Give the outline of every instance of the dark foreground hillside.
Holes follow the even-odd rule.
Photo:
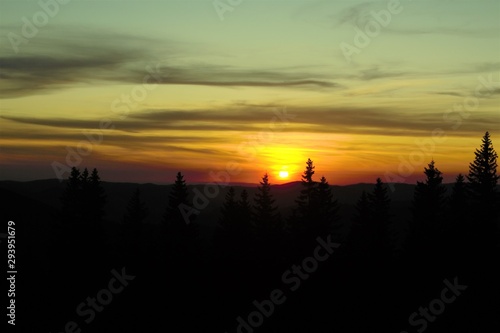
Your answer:
[[[447,234],[435,242],[428,240],[415,245],[409,235],[412,227],[411,210],[414,185],[397,184],[395,192],[386,192],[391,199],[391,217],[396,227],[392,250],[385,254],[376,246],[361,250],[349,235],[357,228],[352,216],[359,212],[358,201],[362,191],[371,191],[373,183],[331,188],[339,202],[339,227],[336,232],[298,235],[289,229],[279,238],[246,237],[236,231],[228,234],[220,229],[221,208],[228,193],[228,188],[215,197],[193,223],[198,231],[180,230],[175,234],[161,220],[172,186],[102,183],[107,202],[105,215],[99,224],[80,223],[77,216],[68,221],[64,216],[60,199],[64,194],[66,183],[43,181],[24,183],[0,181],[3,220],[16,221],[18,279],[17,284],[17,328],[25,332],[95,332],[275,332],[491,332],[500,327],[500,293],[498,265],[498,234],[488,243],[470,233],[471,237]],[[123,219],[129,199],[138,186],[150,213],[140,225],[127,225]],[[283,216],[288,213],[301,189],[301,183],[272,187]],[[454,222],[450,215],[443,215],[443,226]],[[251,198],[257,189],[247,188]],[[235,187],[236,193],[240,193],[244,187]]]

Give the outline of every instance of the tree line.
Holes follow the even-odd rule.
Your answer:
[[[487,131],[482,139],[481,147],[475,151],[475,159],[470,163],[468,175],[458,174],[449,196],[443,182],[443,176],[433,159],[424,170],[425,179],[416,183],[412,205],[409,243],[415,246],[433,246],[440,242],[445,233],[460,241],[465,237],[491,242],[496,233],[499,204],[497,165],[497,154],[493,147],[489,133]],[[250,198],[246,189],[238,195],[234,187],[229,187],[220,211],[217,231],[219,239],[231,237],[237,240],[235,246],[248,246],[248,242],[258,242],[268,247],[281,242],[287,237],[292,237],[297,244],[305,244],[319,236],[334,235],[338,241],[342,240],[338,199],[334,199],[332,188],[325,177],[315,180],[315,167],[312,160],[308,159],[301,180],[302,188],[296,199],[290,217],[284,218],[280,215],[267,172],[262,178],[253,199]],[[351,219],[351,231],[346,240],[355,253],[367,252],[390,255],[394,245],[396,223],[391,216],[391,202],[386,184],[378,177],[370,194],[363,191],[355,207],[355,212]],[[106,199],[97,170],[81,172],[74,167],[66,183],[66,189],[62,198],[62,211],[64,218],[72,223],[85,223],[98,224],[103,218]],[[170,242],[186,248],[187,240],[198,238],[196,221],[187,224],[179,208],[182,204],[189,205],[190,194],[182,173],[178,172],[167,201],[163,221]],[[129,200],[123,219],[123,223],[128,235],[133,238],[148,215],[146,204],[142,199],[138,188]]]
[[[73,168],[62,197],[61,217],[54,232],[51,275],[68,277],[61,285],[51,286],[57,290],[69,289],[75,282],[68,278],[75,277],[86,287],[80,295],[70,296],[63,293],[54,299],[54,304],[75,304],[102,286],[102,278],[110,268],[127,267],[127,271],[138,276],[136,289],[132,286],[129,301],[119,305],[124,313],[134,314],[134,304],[144,304],[143,294],[158,294],[163,303],[156,309],[158,318],[169,312],[169,325],[183,327],[187,325],[195,331],[214,325],[226,329],[256,299],[264,299],[272,289],[280,286],[282,273],[311,253],[317,245],[317,238],[328,239],[342,244],[327,262],[322,264],[323,273],[317,275],[315,284],[305,284],[305,294],[291,298],[286,319],[290,328],[305,314],[313,315],[322,309],[314,306],[316,298],[327,292],[340,299],[331,307],[339,324],[348,325],[359,316],[356,312],[344,313],[344,303],[358,308],[354,295],[373,295],[374,300],[386,297],[408,304],[410,310],[414,305],[400,291],[406,281],[394,281],[393,276],[402,272],[390,270],[394,263],[405,262],[407,275],[420,284],[425,285],[426,275],[415,270],[416,263],[431,265],[435,274],[448,274],[455,270],[446,268],[453,261],[455,267],[463,266],[464,257],[472,258],[461,276],[474,273],[477,259],[497,246],[500,199],[498,191],[497,156],[487,131],[466,175],[458,174],[449,194],[443,182],[443,176],[433,160],[424,168],[424,179],[416,183],[407,221],[396,221],[387,185],[378,177],[371,191],[362,191],[351,216],[340,216],[346,212],[335,196],[334,189],[324,177],[317,179],[313,160],[307,159],[301,181],[301,188],[287,217],[281,215],[268,175],[264,174],[252,198],[246,189],[228,188],[218,216],[217,227],[209,242],[195,218],[187,223],[178,207],[183,204],[188,206],[191,198],[183,174],[179,171],[166,199],[162,223],[153,226],[144,223],[148,213],[147,203],[142,199],[139,189],[135,190],[124,210],[116,240],[110,240],[109,235],[114,232],[104,223],[106,198],[98,172]],[[386,286],[386,294],[379,295],[365,283],[366,274],[379,270],[387,273],[373,282]],[[377,306],[367,302],[361,307],[373,311]],[[401,308],[403,318],[409,310]],[[284,324],[277,319],[276,328]],[[213,298],[218,300],[216,308],[212,302]],[[430,281],[426,288],[433,290]],[[402,224],[407,225],[407,230],[401,229]]]

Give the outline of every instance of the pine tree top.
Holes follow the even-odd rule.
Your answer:
[[[485,193],[491,191],[495,191],[499,177],[496,172],[498,167],[497,160],[498,156],[493,147],[489,132],[486,132],[483,137],[481,147],[475,151],[475,159],[469,166],[469,173],[467,177],[474,191]]]
[[[306,163],[306,169],[303,174],[302,177],[302,182],[308,184],[314,183],[313,179],[312,178],[315,173],[314,168],[315,170],[315,165],[314,167],[313,162],[309,157]]]

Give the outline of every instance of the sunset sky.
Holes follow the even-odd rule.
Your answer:
[[[299,180],[308,156],[315,162],[318,178],[323,175],[333,184],[373,182],[377,176],[388,182],[387,174],[399,176],[395,181],[415,182],[432,157],[448,183],[460,172],[466,172],[485,131],[489,130],[496,150],[500,152],[500,2],[496,0],[445,1],[441,0],[401,0],[398,6],[392,1],[266,0],[220,1],[216,10],[213,0],[115,1],[43,0],[50,15],[44,13],[38,1],[0,1],[0,111],[0,179],[23,180],[58,178],[55,169],[70,166],[98,168],[104,181],[171,183],[177,171],[185,173],[188,183],[213,181],[210,176],[237,164],[242,169],[230,176],[230,181],[256,183],[267,170],[272,184]],[[381,24],[375,24],[373,13],[390,13]],[[346,58],[345,46],[357,50]]]

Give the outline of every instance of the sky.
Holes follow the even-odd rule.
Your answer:
[[[324,175],[331,184],[373,183],[378,176],[385,182],[413,182],[423,178],[423,169],[433,158],[449,183],[460,173],[466,173],[485,131],[490,131],[495,149],[500,152],[500,2],[495,0],[394,0],[386,1],[284,0],[91,0],[44,0],[36,1],[0,0],[0,180],[66,179],[70,167],[97,168],[104,181],[170,183],[181,170],[188,182],[236,182],[257,183],[266,171],[274,184],[298,180],[309,157],[315,162],[317,179]]]

